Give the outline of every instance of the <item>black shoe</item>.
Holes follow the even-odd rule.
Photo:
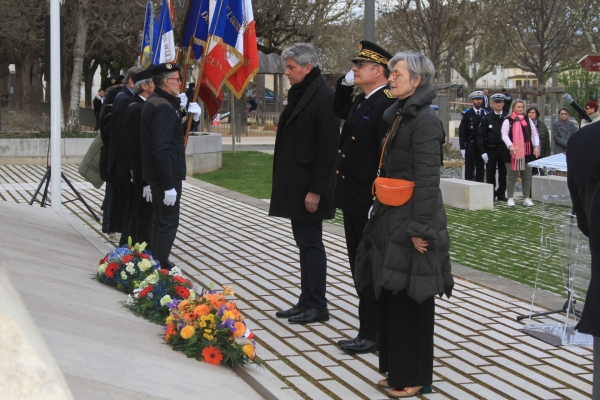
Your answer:
[[[281,318],[287,318],[295,316],[303,312],[308,309],[308,306],[298,305],[294,305],[291,309],[285,310],[281,310],[276,312],[276,317]]]
[[[340,340],[336,343],[342,347],[345,347],[352,344],[356,341],[360,339],[359,338],[358,336],[352,339],[346,339]]]
[[[288,319],[288,322],[295,324],[303,324],[328,321],[329,319],[329,313],[328,308],[320,309],[308,308],[303,312],[298,315],[292,317]]]
[[[499,195],[501,196],[497,196],[497,200],[500,201],[506,201],[509,199],[504,195]]]
[[[363,339],[358,339],[353,343],[349,345],[341,348],[346,354],[364,354],[373,352],[378,350],[378,346],[377,342]]]

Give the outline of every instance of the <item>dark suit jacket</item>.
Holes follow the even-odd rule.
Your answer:
[[[111,111],[110,126],[110,133],[108,159],[108,175],[111,177],[117,177],[129,180],[131,177],[131,160],[128,140],[124,122],[126,109],[133,98],[133,94],[130,89],[124,86],[114,99]]]
[[[582,233],[589,237],[589,243],[591,254],[591,278],[583,310],[583,314],[577,328],[580,332],[600,337],[600,191],[597,191],[590,207],[586,207],[586,194],[590,190],[589,183],[594,170],[600,161],[600,123],[596,122],[585,126],[570,137],[567,149],[567,160],[568,172],[567,181],[573,204],[573,208],[577,217],[577,224]],[[591,216],[586,210],[591,209]]]
[[[480,123],[483,118],[488,112],[481,107],[479,117],[473,108],[470,108],[462,112],[461,121],[459,127],[459,145],[461,150],[466,148],[466,142],[471,141],[476,141],[476,136]]]
[[[125,122],[131,155],[134,183],[144,186],[149,184],[143,179],[140,135],[141,113],[145,102],[141,97],[136,95],[128,107],[125,114]]]
[[[97,96],[95,96],[92,103],[93,103],[94,116],[95,115],[97,119],[98,121],[100,117],[100,113],[103,103],[103,101]]]
[[[334,100],[334,92],[322,76],[318,76],[308,87],[287,120],[282,130],[278,129],[275,146],[272,191],[269,215],[288,218],[307,219],[329,219],[334,217],[333,198],[335,183],[335,162],[340,133],[340,121],[334,114],[333,106]],[[317,211],[313,213],[306,211],[305,198],[310,191],[321,196]]]
[[[360,94],[353,103],[353,87],[341,85],[342,77],[338,81],[335,94],[334,110],[337,117],[345,120],[342,130],[338,150],[336,168],[336,186],[334,200],[334,206],[348,213],[366,217],[369,209],[373,203],[372,185],[377,173],[381,152],[381,144],[390,126],[382,118],[384,111],[398,100],[390,94],[389,85],[378,90],[365,100],[365,94]]]

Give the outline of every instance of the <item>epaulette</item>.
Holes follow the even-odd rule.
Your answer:
[[[485,109],[483,109],[485,115],[489,114],[489,111]]]
[[[394,98],[390,89],[384,89],[383,91],[385,95],[389,98]]]
[[[464,114],[465,114],[471,110],[470,108],[467,109],[462,112]]]

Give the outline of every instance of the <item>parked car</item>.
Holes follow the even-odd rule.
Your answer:
[[[268,88],[265,88],[265,103],[268,104],[273,104],[275,96],[274,91]],[[247,98],[251,97],[252,91],[251,89],[247,89],[246,94]],[[261,101],[260,100],[257,96],[257,102]]]

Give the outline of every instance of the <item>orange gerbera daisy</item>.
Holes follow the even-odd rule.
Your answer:
[[[221,361],[223,360],[223,356],[220,350],[214,346],[209,346],[205,348],[204,348],[202,352],[203,357],[205,362],[207,362],[216,365],[220,365]]]

